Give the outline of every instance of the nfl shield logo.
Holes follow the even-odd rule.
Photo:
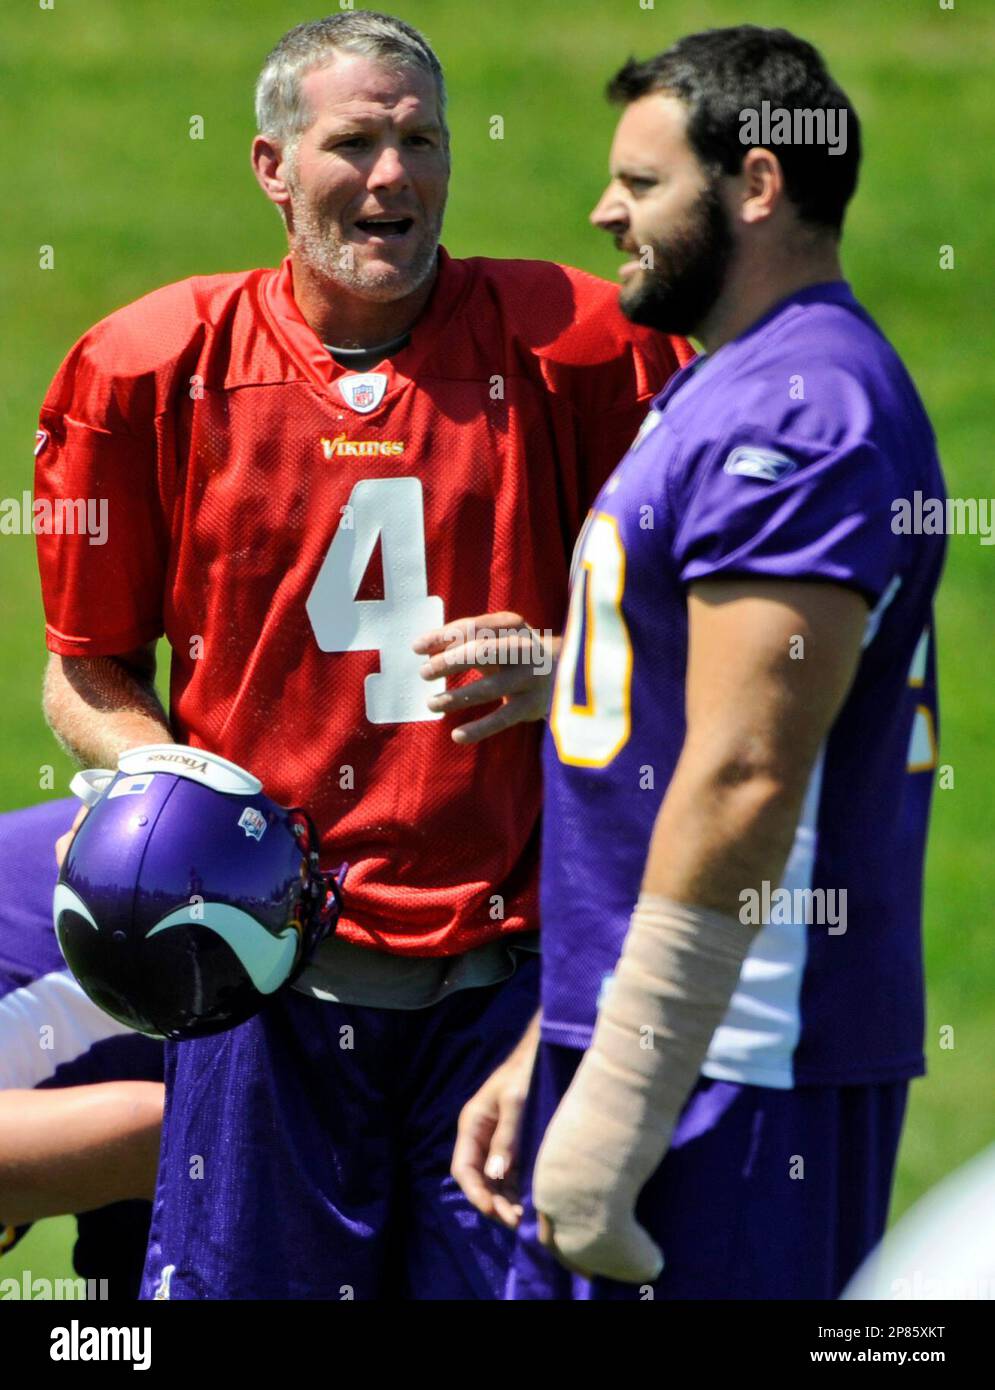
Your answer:
[[[340,392],[347,405],[359,413],[369,413],[379,405],[383,398],[387,384],[387,376],[382,373],[368,373],[360,375],[351,375],[340,379],[338,384]]]
[[[239,819],[238,824],[244,831],[246,836],[260,841],[267,827],[265,819],[258,810],[252,807],[245,807]]]

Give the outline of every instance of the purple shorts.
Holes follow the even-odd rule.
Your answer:
[[[663,1250],[666,1266],[656,1283],[637,1286],[599,1278],[590,1281],[565,1271],[537,1244],[535,1212],[528,1195],[505,1297],[515,1300],[784,1299],[834,1300],[884,1232],[908,1086],[907,1081],[839,1087],[807,1086],[786,1090],[701,1079],[693,1091],[679,1121],[669,1152],[642,1192],[637,1216]],[[581,1050],[541,1043],[523,1125],[522,1171],[530,1174],[541,1138],[580,1061]]]
[[[449,1174],[459,1109],[513,1048],[538,1006],[538,958],[523,960],[511,977],[495,985],[465,989],[431,1007],[410,1012],[326,1003],[292,991],[281,993],[260,1015],[225,1035],[167,1046],[167,1103],[158,1183],[142,1294],[143,1298],[442,1299],[498,1299],[503,1295],[514,1238],[471,1208]]]

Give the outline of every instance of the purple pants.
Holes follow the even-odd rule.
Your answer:
[[[907,1081],[842,1087],[810,1086],[781,1090],[701,1079],[684,1109],[667,1156],[644,1188],[636,1214],[664,1252],[665,1268],[655,1284],[636,1286],[605,1279],[586,1280],[565,1271],[537,1244],[535,1211],[528,1196],[506,1293],[507,1299],[604,1300],[691,1299],[835,1299],[884,1232],[907,1091]],[[543,1134],[579,1063],[581,1051],[542,1042],[524,1118],[522,1172],[530,1173]]]
[[[278,996],[260,1015],[225,1035],[167,1046],[167,1102],[159,1176],[142,1296],[146,1298],[443,1299],[502,1298],[513,1243],[511,1235],[473,1210],[448,1174],[460,1108],[511,1050],[538,1006],[538,959],[522,961],[510,979],[488,987],[466,989],[424,1010],[402,1011],[332,1004],[289,991]]]

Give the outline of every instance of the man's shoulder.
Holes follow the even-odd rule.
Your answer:
[[[528,293],[541,289],[594,299],[602,303],[617,301],[618,291],[617,286],[591,273],[560,262],[538,259],[524,258],[470,257],[460,261],[478,280],[490,282],[499,291],[510,295]]]
[[[898,353],[866,309],[852,296],[839,297],[797,304],[767,331],[760,333],[754,349],[741,354],[740,371],[769,372],[794,364],[794,373],[806,376],[827,399],[835,399],[841,407],[858,398],[879,400],[884,388],[907,390],[912,383]],[[804,383],[795,382],[799,393]],[[745,345],[750,349],[749,336]]]
[[[722,431],[737,433],[749,428],[823,443],[828,450],[859,438],[874,439],[889,419],[905,420],[922,412],[916,391],[895,349],[857,302],[796,305],[790,314],[756,334],[749,333],[703,362],[694,381],[677,393],[666,417],[674,431],[707,441]]]
[[[147,373],[173,361],[206,331],[215,330],[235,312],[247,293],[271,270],[252,270],[191,277],[160,287],[117,309],[98,322],[83,337],[91,364],[116,374]]]
[[[490,300],[499,313],[505,332],[539,355],[566,366],[591,366],[625,355],[634,349],[652,360],[666,358],[671,370],[679,364],[672,339],[631,323],[620,310],[618,286],[584,270],[553,261],[475,257],[460,262],[471,280],[471,301]]]
[[[255,343],[258,337],[253,331],[258,319],[259,284],[273,271],[253,270],[233,273],[193,277],[161,287],[116,310],[87,330],[71,349],[53,379],[42,407],[42,416],[72,414],[75,420],[111,431],[128,432],[139,427],[148,428],[154,415],[167,408],[179,383],[187,390],[194,374],[207,372],[223,384],[233,342]]]

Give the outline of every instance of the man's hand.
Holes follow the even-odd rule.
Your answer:
[[[89,809],[86,805],[81,805],[69,830],[59,837],[55,843],[55,852],[56,864],[60,869],[74,837],[87,814]]]
[[[426,681],[471,669],[482,673],[481,678],[428,699],[429,710],[446,714],[459,713],[468,708],[501,701],[498,708],[480,718],[452,729],[452,741],[461,744],[474,744],[520,722],[540,720],[547,715],[560,639],[533,630],[519,613],[497,612],[459,620],[421,636],[412,645],[414,651],[429,657],[420,673]]]
[[[519,1129],[538,1042],[538,1014],[513,1053],[488,1079],[461,1110],[451,1169],[451,1173],[469,1200],[480,1212],[512,1229],[517,1227],[522,1214],[518,1186]]]

